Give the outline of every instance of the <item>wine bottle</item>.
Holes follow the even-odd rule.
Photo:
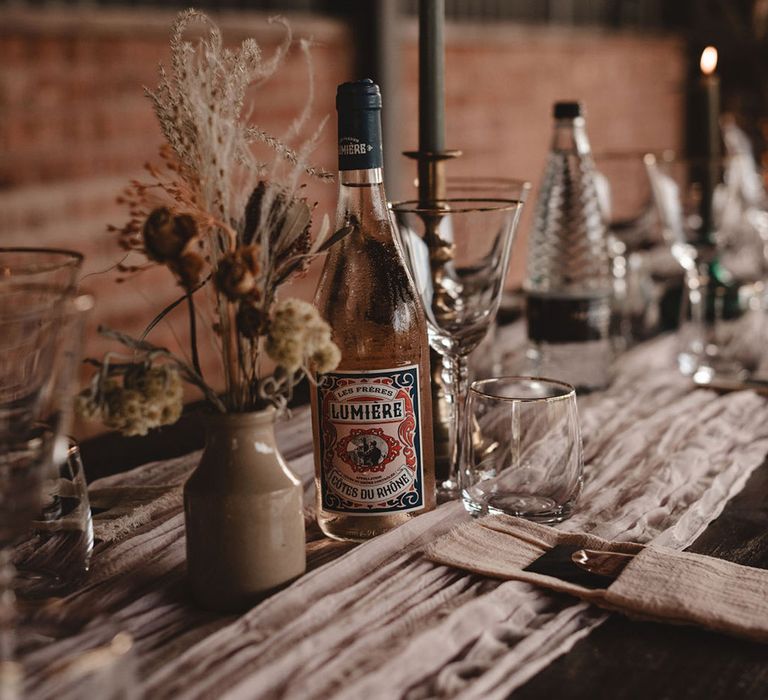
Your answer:
[[[379,87],[370,80],[340,84],[336,97],[339,129],[339,194],[336,220],[337,230],[348,227],[352,230],[328,252],[314,302],[332,329],[333,337],[343,356],[336,371],[320,376],[311,396],[315,452],[318,524],[329,537],[361,542],[391,529],[435,506],[429,351],[424,313],[395,237],[383,185]]]

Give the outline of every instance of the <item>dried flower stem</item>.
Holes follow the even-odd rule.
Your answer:
[[[193,298],[193,294],[191,291],[186,295],[188,311],[190,332],[190,341],[193,367],[198,374],[202,379],[203,375],[200,363],[197,339],[197,331],[196,312]]]
[[[250,126],[246,131],[246,137],[249,143],[258,141],[264,143],[272,148],[277,153],[290,163],[294,165],[301,165],[300,155],[277,138],[271,135],[267,132],[255,126]],[[304,163],[302,166],[304,172],[309,175],[325,181],[333,181],[334,174],[321,168],[315,167]]]
[[[197,285],[197,286],[168,305],[160,312],[152,320],[145,328],[139,338],[139,341],[144,341],[149,334],[171,311],[184,302],[187,297],[193,294],[206,285],[210,278],[210,275]]]

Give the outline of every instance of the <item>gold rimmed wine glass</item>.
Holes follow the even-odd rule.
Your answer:
[[[463,407],[468,385],[467,356],[484,338],[498,310],[513,241],[529,185],[520,181],[515,198],[482,197],[443,199],[425,204],[415,201],[396,202],[391,205],[396,221],[399,244],[422,301],[427,320],[430,346],[443,356],[448,374],[446,385],[447,398],[451,408],[450,455],[447,473],[438,474],[437,483],[438,499],[443,500],[458,498]]]

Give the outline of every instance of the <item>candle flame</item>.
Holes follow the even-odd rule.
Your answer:
[[[700,67],[703,74],[708,75],[712,74],[716,68],[718,60],[718,54],[717,49],[713,46],[707,46],[702,53],[700,61]]]

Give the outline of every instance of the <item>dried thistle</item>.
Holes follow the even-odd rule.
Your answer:
[[[202,281],[205,265],[205,261],[202,255],[194,251],[190,251],[185,253],[177,259],[168,264],[170,268],[178,278],[180,283],[183,288],[189,291],[195,289]]]
[[[197,236],[197,227],[193,218],[187,214],[181,215],[175,215],[165,207],[161,207],[152,211],[145,222],[143,230],[143,238],[144,248],[148,257],[156,262],[165,263],[175,260],[181,257],[191,240]]]
[[[257,339],[261,336],[265,335],[269,326],[268,319],[258,307],[254,305],[251,301],[246,299],[239,304],[238,310],[236,318],[237,328],[240,335],[248,339]]]
[[[260,256],[258,246],[250,245],[240,247],[233,252],[228,254],[220,262],[214,280],[217,289],[231,301],[235,301],[249,296],[253,299],[258,299],[259,293],[257,286],[257,277],[260,271],[259,260]]]

